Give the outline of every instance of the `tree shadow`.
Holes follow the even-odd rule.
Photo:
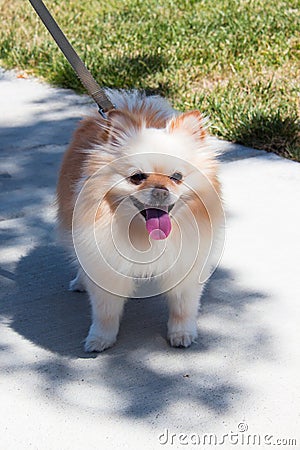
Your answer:
[[[24,151],[49,145],[53,146],[58,145],[67,145],[70,141],[72,134],[80,120],[87,114],[93,111],[92,100],[86,96],[80,96],[69,90],[56,89],[46,86],[44,92],[41,87],[34,99],[21,101],[21,107],[27,114],[20,118],[17,111],[18,105],[16,105],[16,121],[11,121],[5,126],[0,126],[0,150],[2,158],[7,156],[14,155],[16,151],[21,151],[17,157],[21,159]],[[96,105],[94,109],[96,112]]]

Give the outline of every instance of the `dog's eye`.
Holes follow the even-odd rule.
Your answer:
[[[128,179],[132,182],[132,183],[137,185],[142,183],[147,177],[146,173],[138,172],[134,174]]]
[[[170,176],[170,178],[171,180],[177,183],[181,182],[183,177],[181,173],[180,172],[176,172],[174,173]]]

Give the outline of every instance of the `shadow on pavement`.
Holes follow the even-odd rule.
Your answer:
[[[245,363],[251,358],[262,357],[270,352],[268,335],[258,326],[253,326],[251,315],[247,310],[250,304],[264,300],[263,293],[237,289],[231,271],[219,268],[208,283],[199,318],[199,341],[188,349],[172,349],[166,342],[167,307],[164,298],[128,300],[117,344],[102,354],[84,354],[81,344],[86,335],[90,324],[87,294],[68,292],[67,287],[71,272],[63,252],[53,244],[39,246],[19,261],[15,275],[16,288],[2,301],[1,314],[10,318],[10,327],[28,341],[51,352],[52,357],[45,361],[36,363],[26,369],[43,375],[44,385],[56,392],[59,399],[62,386],[79,379],[93,377],[95,385],[104,384],[115,392],[126,406],[121,414],[132,417],[141,417],[164,410],[168,402],[194,400],[217,412],[225,411],[243,395],[243,389],[234,382],[234,370],[229,379],[214,369],[209,370],[205,361],[215,351],[225,365],[229,364],[232,353],[239,351],[241,360]],[[225,334],[214,329],[201,331],[201,323],[205,323],[207,319],[218,322],[228,322],[228,329]],[[188,381],[183,378],[187,370],[191,372],[190,357],[196,362]],[[76,363],[81,359],[87,361],[87,366],[77,370]],[[252,332],[244,334],[245,324],[250,323]],[[182,361],[180,369],[172,367],[177,360]],[[97,358],[90,374],[90,360]],[[102,409],[100,397],[98,408]],[[188,363],[185,367],[185,357]]]
[[[203,305],[199,320],[200,333],[198,343],[187,350],[170,348],[166,341],[167,308],[163,298],[136,300],[129,300],[125,312],[116,346],[100,355],[86,355],[82,349],[82,342],[86,335],[90,324],[88,299],[85,294],[70,293],[67,289],[68,283],[74,273],[68,265],[63,251],[53,243],[53,217],[48,217],[47,213],[54,198],[55,184],[60,160],[64,149],[62,143],[55,152],[50,144],[52,137],[44,141],[45,146],[32,151],[4,154],[5,168],[2,183],[3,214],[1,243],[9,248],[7,264],[3,264],[0,273],[3,283],[0,313],[10,328],[22,338],[22,342],[47,351],[47,356],[28,363],[18,362],[18,354],[14,363],[6,362],[2,364],[2,371],[18,371],[38,374],[42,381],[35,387],[42,390],[47,397],[50,389],[52,401],[65,401],[63,390],[71,383],[89,383],[97,390],[100,385],[112,390],[123,406],[119,413],[134,418],[147,416],[153,413],[161,414],[168,405],[182,401],[197,402],[218,413],[228,409],[244,394],[243,388],[235,382],[234,367],[230,366],[230,356],[238,351],[241,362],[247,365],[250,357],[264,357],[270,353],[269,338],[259,324],[255,324],[248,306],[254,303],[264,301],[264,293],[237,287],[234,273],[220,267],[211,278],[203,298]],[[103,402],[100,394],[90,408],[95,412],[104,408]],[[215,327],[214,323],[226,324],[226,333]],[[26,134],[37,132],[34,127],[22,131]],[[118,403],[112,401],[112,408],[118,408]],[[245,334],[245,324],[252,325]],[[212,353],[218,362],[214,363],[211,359]],[[76,404],[76,397],[67,401]],[[44,122],[45,129],[53,125]],[[3,351],[11,344],[3,344]],[[70,123],[66,121],[64,126],[69,127]],[[37,129],[41,130],[40,124],[36,124]]]

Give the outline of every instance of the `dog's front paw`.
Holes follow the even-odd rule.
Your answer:
[[[84,348],[86,352],[101,352],[108,348],[112,347],[116,341],[116,337],[107,336],[99,334],[92,333],[90,332],[87,337],[85,341]]]
[[[196,317],[190,317],[185,320],[181,320],[180,321],[178,317],[174,317],[170,316],[168,323],[168,339],[172,347],[183,347],[188,348],[194,341],[195,343],[198,336],[197,324]]]
[[[188,347],[194,342],[196,342],[197,334],[194,333],[192,334],[188,332],[182,331],[176,331],[178,332],[169,333],[168,336],[169,341],[171,346],[174,347],[183,347],[187,348]]]

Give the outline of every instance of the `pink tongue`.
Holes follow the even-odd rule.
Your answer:
[[[167,212],[162,210],[153,208],[148,208],[150,209],[146,209],[146,227],[149,234],[152,239],[157,240],[161,240],[166,238],[170,234],[171,230],[171,223],[169,215]]]

